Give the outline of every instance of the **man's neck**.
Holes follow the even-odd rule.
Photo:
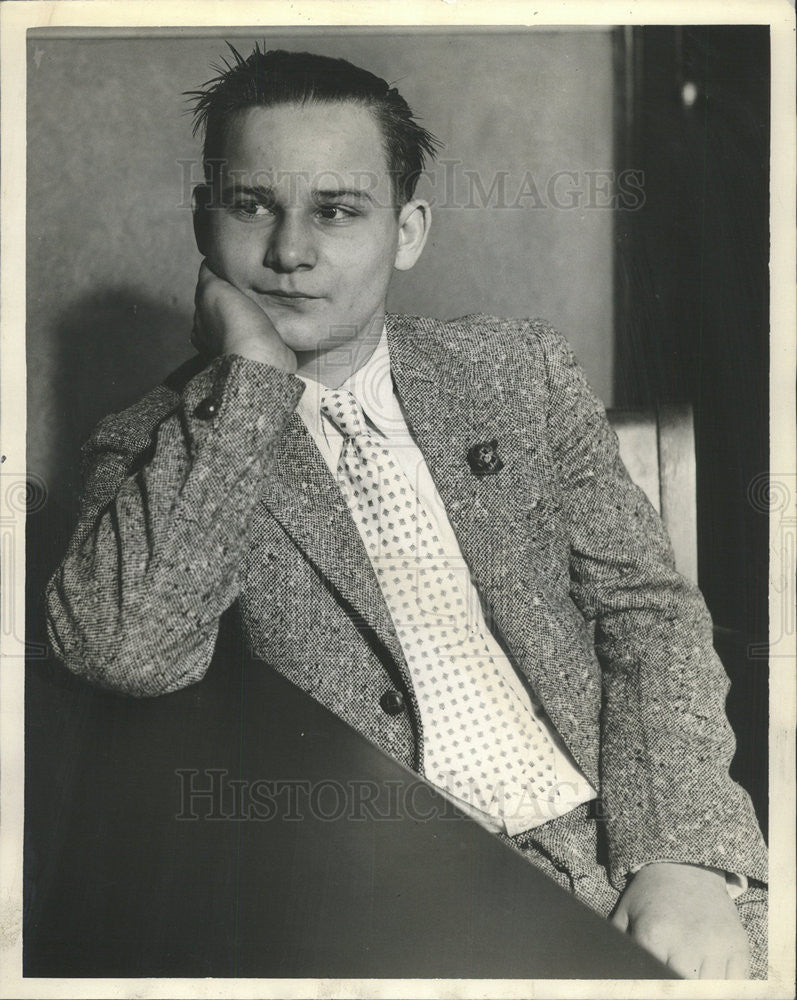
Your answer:
[[[384,325],[384,315],[375,318],[365,329],[355,336],[324,349],[305,352],[296,352],[298,364],[296,374],[318,382],[328,388],[337,389],[353,374],[369,362],[380,341]]]

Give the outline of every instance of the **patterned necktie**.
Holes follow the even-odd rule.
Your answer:
[[[411,673],[423,723],[426,778],[494,817],[514,816],[519,802],[553,801],[555,794],[554,750],[550,738],[530,709],[528,699],[506,682],[492,656],[483,634],[469,619],[463,589],[457,584],[457,574],[467,570],[448,560],[428,512],[393,456],[369,428],[356,397],[346,390],[325,390],[321,396],[321,410],[344,436],[336,477],[369,555]]]

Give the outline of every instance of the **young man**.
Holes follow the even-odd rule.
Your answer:
[[[70,669],[102,685],[138,696],[173,691],[201,679],[211,660],[220,615],[237,600],[252,651],[394,756],[419,771],[470,814],[688,978],[735,978],[766,975],[766,856],[748,796],[727,775],[734,741],[723,711],[728,681],[713,651],[710,621],[698,591],[674,572],[670,547],[657,516],[621,466],[614,435],[565,342],[543,323],[472,316],[448,322],[384,314],[391,272],[415,265],[430,229],[430,206],[414,197],[415,182],[435,144],[394,88],[340,59],[254,50],[196,95],[197,126],[204,126],[206,181],[196,192],[195,231],[202,256],[193,340],[199,355],[131,409],[102,420],[86,447],[86,481],[80,520],[65,559],[47,588],[52,645]],[[594,819],[599,792],[605,821]]]

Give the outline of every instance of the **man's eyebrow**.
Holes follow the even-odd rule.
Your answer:
[[[335,189],[317,189],[313,191],[313,197],[319,200],[330,201],[348,197],[357,200],[364,200],[370,202],[374,202],[371,194],[366,190],[351,188],[339,188]]]
[[[235,181],[231,181],[222,188],[222,195],[237,194],[241,194],[254,196],[270,200],[274,200],[274,191],[272,187],[267,185],[247,185],[241,184]]]
[[[369,191],[356,188],[333,188],[329,189],[313,189],[311,193],[314,201],[328,202],[346,198],[373,203],[374,199]],[[255,197],[271,203],[276,201],[275,189],[270,185],[246,185],[235,181],[231,181],[222,188],[222,196],[241,195]]]

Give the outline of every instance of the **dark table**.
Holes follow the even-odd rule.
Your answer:
[[[665,968],[492,835],[461,815],[431,788],[263,664],[250,658],[226,622],[213,663],[203,683],[159,699],[128,699],[101,692],[70,678],[57,664],[33,664],[28,674],[24,970],[25,976],[92,977],[535,978],[675,978]]]

